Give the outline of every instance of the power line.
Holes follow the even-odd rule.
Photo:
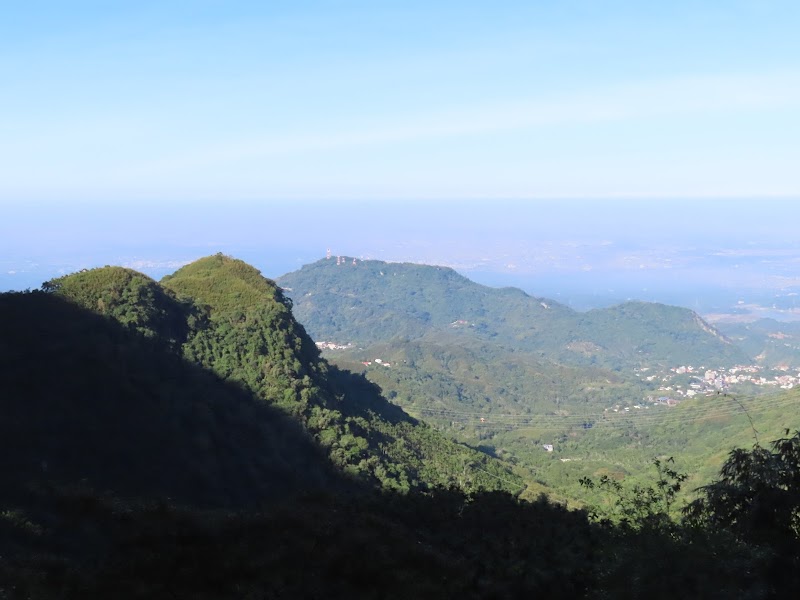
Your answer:
[[[516,486],[519,486],[520,489],[524,489],[528,487],[526,484],[520,484],[495,475],[476,465],[472,465],[472,469],[473,468],[484,473],[489,476],[508,484]]]
[[[444,418],[483,428],[490,428],[501,426],[517,429],[561,429],[581,426],[647,424],[659,423],[670,424],[687,423],[709,418],[723,418],[744,415],[749,417],[748,410],[754,412],[800,404],[800,396],[794,395],[777,399],[757,398],[742,401],[730,396],[718,397],[700,404],[688,405],[667,409],[636,409],[620,413],[606,411],[601,413],[584,413],[572,415],[559,415],[547,414],[541,415],[497,414],[441,408],[422,408],[412,411],[426,416]],[[719,403],[720,398],[729,398],[730,402]]]
[[[483,418],[495,420],[510,419],[537,419],[544,418],[562,420],[574,419],[581,420],[614,415],[622,416],[629,415],[636,415],[641,418],[660,418],[666,415],[682,415],[686,412],[716,412],[728,410],[738,411],[733,403],[740,402],[731,397],[731,404],[721,404],[714,400],[701,404],[689,405],[667,409],[634,409],[633,411],[615,412],[610,411],[581,413],[570,415],[542,414],[492,413],[473,411],[466,411],[444,408],[418,408],[418,412],[435,415],[469,418]],[[790,397],[777,400],[760,399],[760,401],[752,399],[748,402],[756,407],[779,406],[799,402],[800,398]]]

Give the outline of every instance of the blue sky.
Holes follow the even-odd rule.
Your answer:
[[[4,5],[0,25],[0,200],[3,205],[98,202],[105,205],[291,199],[633,198],[800,197],[800,8],[797,2],[766,1],[682,2],[221,2],[30,2]]]
[[[404,2],[61,1],[4,2],[0,22],[0,290],[33,287],[58,274],[105,264],[123,264],[158,277],[195,258],[220,251],[244,258],[273,278],[332,251],[357,256],[452,265],[489,282],[519,285],[532,292],[558,293],[562,286],[602,291],[613,277],[629,286],[623,294],[615,282],[613,297],[684,287],[691,292],[700,284],[739,289],[798,289],[800,190],[800,3],[768,0],[645,3],[604,1]]]

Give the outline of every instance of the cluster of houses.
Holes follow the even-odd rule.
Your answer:
[[[454,328],[470,326],[474,326],[474,325],[465,320],[460,319],[450,323],[450,327]]]
[[[362,361],[363,366],[369,366],[373,364],[374,363],[381,366],[389,368],[391,367],[391,363],[385,361],[379,358],[377,358],[372,361]]]
[[[343,344],[335,342],[320,341],[315,344],[321,350],[348,350],[354,347],[352,343]],[[362,365],[366,366],[377,365],[388,368],[391,368],[391,363],[379,358],[375,358],[374,360],[362,361]]]
[[[768,368],[757,365],[739,365],[729,368],[707,369],[703,367],[682,366],[673,368],[666,373],[646,375],[647,368],[638,369],[637,376],[648,382],[659,382],[658,391],[670,391],[672,395],[691,397],[698,395],[710,395],[723,390],[727,390],[736,385],[747,384],[758,386],[770,386],[782,389],[791,389],[800,384],[800,369],[793,370],[786,366]]]
[[[675,406],[680,400],[700,396],[711,396],[723,392],[732,391],[735,386],[748,385],[779,388],[788,390],[800,385],[800,369],[791,369],[786,366],[768,368],[757,365],[738,365],[728,368],[719,368],[711,369],[687,365],[672,368],[667,372],[648,373],[652,370],[646,366],[636,370],[636,375],[644,381],[658,384],[657,390],[660,394],[647,396],[645,402],[655,405]],[[610,409],[616,412],[647,408],[645,403],[631,407],[617,405]]]
[[[335,343],[335,342],[320,341],[316,342],[316,346],[321,350],[345,350],[350,349],[353,347],[352,343],[344,344]]]

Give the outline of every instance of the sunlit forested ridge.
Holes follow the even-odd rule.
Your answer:
[[[220,254],[193,262],[159,283],[133,271],[116,267],[93,269],[48,282],[44,286],[51,294],[110,319],[108,326],[120,325],[137,339],[147,340],[183,361],[249,393],[256,404],[280,411],[298,423],[328,455],[333,463],[351,475],[386,487],[406,490],[441,485],[456,485],[466,489],[521,489],[520,480],[496,461],[473,450],[450,442],[386,401],[375,386],[361,378],[331,367],[320,356],[316,346],[292,316],[291,305],[277,286],[247,264]],[[208,419],[210,428],[219,425],[214,419]],[[24,302],[28,295],[22,295],[17,302]]]
[[[581,313],[550,299],[531,296],[516,288],[493,288],[477,284],[447,267],[343,258],[322,259],[277,279],[294,301],[297,316],[316,340],[335,340],[364,346],[397,338],[415,339],[443,331],[495,343],[506,348],[533,353],[569,365],[602,367],[616,370],[638,366],[674,366],[679,359],[689,364],[717,364],[749,361],[748,356],[691,310],[662,304],[631,301],[617,306]]]

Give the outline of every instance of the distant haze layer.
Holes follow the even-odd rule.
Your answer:
[[[449,265],[483,284],[515,286],[583,308],[634,298],[685,305],[704,312],[727,311],[731,306],[756,304],[792,315],[800,251],[794,226],[800,216],[800,204],[784,200],[594,200],[278,201],[126,203],[60,202],[5,206],[0,238],[0,289],[24,289],[63,273],[105,264],[125,264],[157,277],[209,252],[220,251],[247,259],[273,279],[330,252],[367,258]]]

